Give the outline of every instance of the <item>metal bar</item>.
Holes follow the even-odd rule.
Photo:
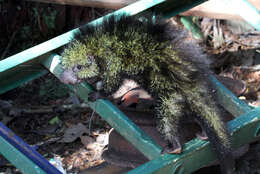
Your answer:
[[[227,3],[233,11],[234,10],[237,14],[238,14],[246,21],[259,31],[260,31],[260,11],[256,8],[250,3],[246,0],[222,0],[226,6]]]
[[[34,163],[35,163],[34,167],[38,168],[39,167],[44,171],[49,174],[49,173],[54,174],[61,174],[61,172],[53,166],[44,158],[36,151],[22,140],[21,138],[17,136],[8,128],[2,123],[0,121],[0,136],[13,146],[13,149],[17,149],[18,150],[30,160]],[[16,165],[15,159],[16,161],[16,155],[12,156],[6,156],[10,161],[15,163]],[[26,173],[28,173],[26,168],[25,174]],[[3,150],[1,146],[1,151],[5,150],[4,149]],[[31,165],[31,170],[33,170]],[[3,153],[3,154],[7,154],[8,155],[7,153]]]
[[[90,107],[94,110],[105,120],[126,139],[131,143],[142,153],[149,159],[153,159],[159,156],[161,151],[161,147],[154,142],[151,138],[138,127],[124,114],[112,104],[108,101],[104,100],[98,100],[92,103],[87,101],[88,97],[88,93],[91,92],[91,88],[84,83],[79,84],[74,86],[68,85],[70,89],[71,89],[82,99],[88,103]],[[61,57],[57,55],[53,55],[44,62],[43,61],[43,65],[52,72],[55,76],[59,78],[63,70],[59,62]]]
[[[240,100],[230,91],[213,76],[210,76],[210,79],[216,87],[218,93],[217,95],[218,99],[222,106],[234,116],[236,117],[249,112],[252,110],[246,103]]]
[[[28,49],[24,51],[9,57],[1,61],[0,62],[0,73],[5,71],[22,63],[26,62],[44,54],[49,52],[66,44],[70,42],[73,37],[76,33],[80,32],[78,28],[77,28],[47,41]],[[107,17],[113,14],[119,15],[123,13],[129,14],[130,15],[134,15],[138,13],[148,9],[154,6],[166,1],[167,0],[141,0],[132,4],[105,16],[97,19],[87,24],[88,25],[95,25],[103,21],[104,17]]]
[[[184,174],[189,174],[204,166],[210,164],[216,160],[216,157],[208,141],[202,141],[196,138],[192,140],[185,144],[182,154],[178,155],[165,154],[155,159],[150,161],[127,173],[128,174],[132,174],[143,173],[147,174],[164,173],[173,173],[178,172]],[[234,149],[251,142],[259,140],[260,132],[260,108],[252,110],[248,113],[241,116],[229,122],[228,121],[228,126],[232,134],[232,145]]]

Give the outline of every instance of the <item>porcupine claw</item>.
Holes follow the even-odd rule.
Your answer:
[[[183,151],[182,150],[181,144],[178,138],[173,138],[171,144],[164,147],[161,153],[163,154],[167,153],[174,154],[179,154]]]
[[[208,140],[208,136],[206,135],[205,131],[200,132],[196,133],[197,138],[201,140]]]

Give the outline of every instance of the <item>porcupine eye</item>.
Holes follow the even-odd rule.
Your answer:
[[[81,65],[77,65],[73,68],[73,72],[77,73],[78,72],[84,67]]]
[[[77,69],[80,70],[82,69],[82,65],[77,65]]]

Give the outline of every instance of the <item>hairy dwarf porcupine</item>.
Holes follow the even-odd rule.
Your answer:
[[[228,174],[232,173],[234,162],[232,155],[230,137],[225,124],[221,119],[221,112],[219,106],[214,97],[214,90],[210,82],[207,68],[203,63],[206,57],[197,46],[191,43],[183,42],[184,32],[176,27],[157,17],[140,18],[123,15],[121,16],[111,16],[105,19],[102,23],[95,26],[88,26],[84,28],[82,34],[78,35],[65,49],[62,55],[62,63],[65,69],[63,76],[64,82],[73,84],[82,80],[85,80],[93,85],[99,84],[99,90],[103,96],[111,95],[119,89],[125,79],[129,79],[133,80],[148,92],[155,99],[157,115],[160,121],[158,127],[161,132],[169,143],[169,147],[163,148],[163,153],[180,153],[181,149],[180,136],[181,136],[180,129],[182,120],[187,119],[192,116],[199,123],[211,142],[221,165],[222,173]]]

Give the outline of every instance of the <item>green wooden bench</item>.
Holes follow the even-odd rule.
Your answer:
[[[178,155],[167,154],[163,155],[160,154],[161,148],[145,133],[131,121],[123,113],[107,100],[100,99],[93,103],[87,101],[88,93],[92,91],[91,87],[87,83],[83,83],[73,86],[67,86],[80,97],[105,120],[125,138],[130,142],[142,153],[147,157],[150,161],[128,172],[128,174],[145,173],[149,174],[152,173],[190,173],[216,160],[216,158],[207,141],[202,141],[198,139],[194,139],[188,142],[184,146],[184,150],[182,154]],[[56,76],[59,77],[63,70],[60,64],[61,57],[54,50],[61,47],[68,43],[75,33],[79,32],[79,29],[75,29],[57,37],[0,61],[0,94],[17,87],[26,82],[30,81],[43,75],[50,71]],[[228,127],[232,134],[232,147],[237,148],[248,143],[258,140],[260,135],[260,108],[251,109],[248,105],[241,101],[231,92],[227,89],[218,81],[214,77],[210,77],[218,89],[218,97],[225,109],[235,116],[236,118],[228,123]],[[202,0],[186,0],[182,1],[172,0],[141,0],[107,15],[126,13],[130,15],[134,15],[142,13],[146,11],[154,11],[162,13],[166,18],[170,17],[197,5],[205,1]],[[51,173],[47,169],[49,166],[42,167],[39,162],[32,160],[33,157],[28,157],[28,154],[22,151],[13,143],[9,141],[8,137],[11,133],[6,130],[6,134],[0,136],[0,152],[23,173]],[[260,13],[245,0],[231,0],[227,3],[241,3],[250,9],[255,16],[254,21],[250,18],[248,22],[260,30]],[[94,25],[103,21],[102,17],[86,25]],[[240,15],[246,19],[249,17]],[[2,129],[0,124],[0,134]],[[30,155],[31,151],[27,149]]]

